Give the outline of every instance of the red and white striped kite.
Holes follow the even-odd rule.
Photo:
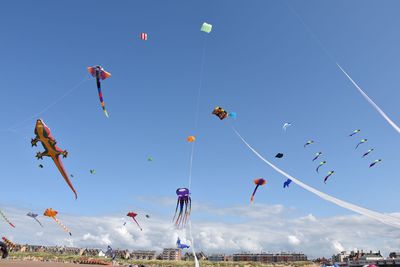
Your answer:
[[[147,33],[143,33],[145,32],[141,33],[141,39],[147,41],[148,37]]]

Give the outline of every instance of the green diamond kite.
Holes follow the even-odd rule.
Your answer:
[[[205,22],[204,22],[201,28],[201,31],[208,33],[210,33],[212,29],[212,25]]]

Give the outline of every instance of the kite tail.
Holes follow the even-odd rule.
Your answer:
[[[43,226],[40,221],[36,218],[34,218],[40,225],[42,228]]]
[[[136,223],[142,232],[142,228],[141,227],[135,218],[133,218],[133,219]]]
[[[2,239],[7,246],[11,248],[17,247],[16,246],[16,245],[5,237],[2,237]]]
[[[257,190],[259,186],[260,185],[257,185],[252,194],[251,199],[251,203],[255,202],[254,201],[254,197]]]
[[[58,225],[62,227],[63,228],[65,232],[69,233],[70,236],[72,236],[72,234],[68,228],[63,224],[55,217],[52,217]]]
[[[11,227],[15,228],[15,225],[9,221],[7,217],[6,217],[2,211],[0,211],[0,214],[3,218]]]
[[[172,221],[175,221],[175,217],[176,217],[179,203],[179,198],[177,201],[175,213]]]
[[[97,79],[97,82],[98,94],[101,105],[102,108],[104,113],[107,118],[109,117],[108,113],[105,107],[105,105],[102,94],[100,83],[99,79]]]

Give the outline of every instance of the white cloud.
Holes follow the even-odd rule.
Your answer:
[[[198,215],[213,215],[221,220],[211,221],[205,219],[193,221],[193,234],[196,251],[202,250],[208,253],[220,252],[231,253],[247,251],[268,251],[272,252],[287,251],[294,251],[306,253],[310,258],[323,256],[328,257],[335,253],[345,250],[350,250],[355,247],[366,250],[382,250],[386,255],[391,251],[397,250],[400,239],[400,233],[395,229],[364,217],[356,215],[318,218],[310,214],[294,218],[286,208],[280,205],[269,206],[258,204],[251,206],[247,205],[222,208],[202,204],[197,204],[192,213]],[[28,218],[23,210],[10,208],[3,210],[16,225],[15,230],[0,220],[1,234],[18,243],[25,244],[62,245],[71,246],[105,248],[108,244],[115,248],[140,249],[153,249],[159,251],[166,247],[174,247],[178,235],[184,244],[191,244],[185,230],[176,230],[172,224],[169,218],[158,218],[156,214],[149,219],[139,215],[138,219],[144,231],[141,231],[133,221],[128,221],[124,227],[122,217],[104,216],[89,217],[85,216],[69,216],[62,214],[58,217],[72,232],[71,238],[53,221],[46,218],[41,218],[44,228]],[[225,220],[230,216],[234,217],[241,213],[241,220]]]

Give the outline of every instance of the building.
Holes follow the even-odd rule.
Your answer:
[[[214,262],[228,261],[229,260],[228,256],[227,256],[224,254],[213,254],[209,256],[208,255],[208,260]]]
[[[347,262],[349,258],[350,254],[349,252],[343,251],[337,254],[332,256],[332,262]]]
[[[400,252],[390,252],[389,257],[391,259],[400,259]]]
[[[284,252],[276,254],[268,253],[260,253],[256,254],[250,253],[243,253],[233,254],[233,261],[246,261],[261,262],[265,263],[282,262],[306,261],[307,261],[307,256],[301,253],[282,253]]]
[[[132,251],[130,254],[130,259],[137,260],[155,260],[156,258],[156,251],[144,251],[138,250],[136,251]]]
[[[384,260],[383,256],[381,255],[380,251],[376,252],[369,251],[371,252],[367,253],[363,253],[363,255],[358,259],[361,261],[369,262],[371,261],[375,261]]]
[[[181,254],[181,250],[176,248],[164,248],[162,254],[162,260],[181,260],[182,255]]]

